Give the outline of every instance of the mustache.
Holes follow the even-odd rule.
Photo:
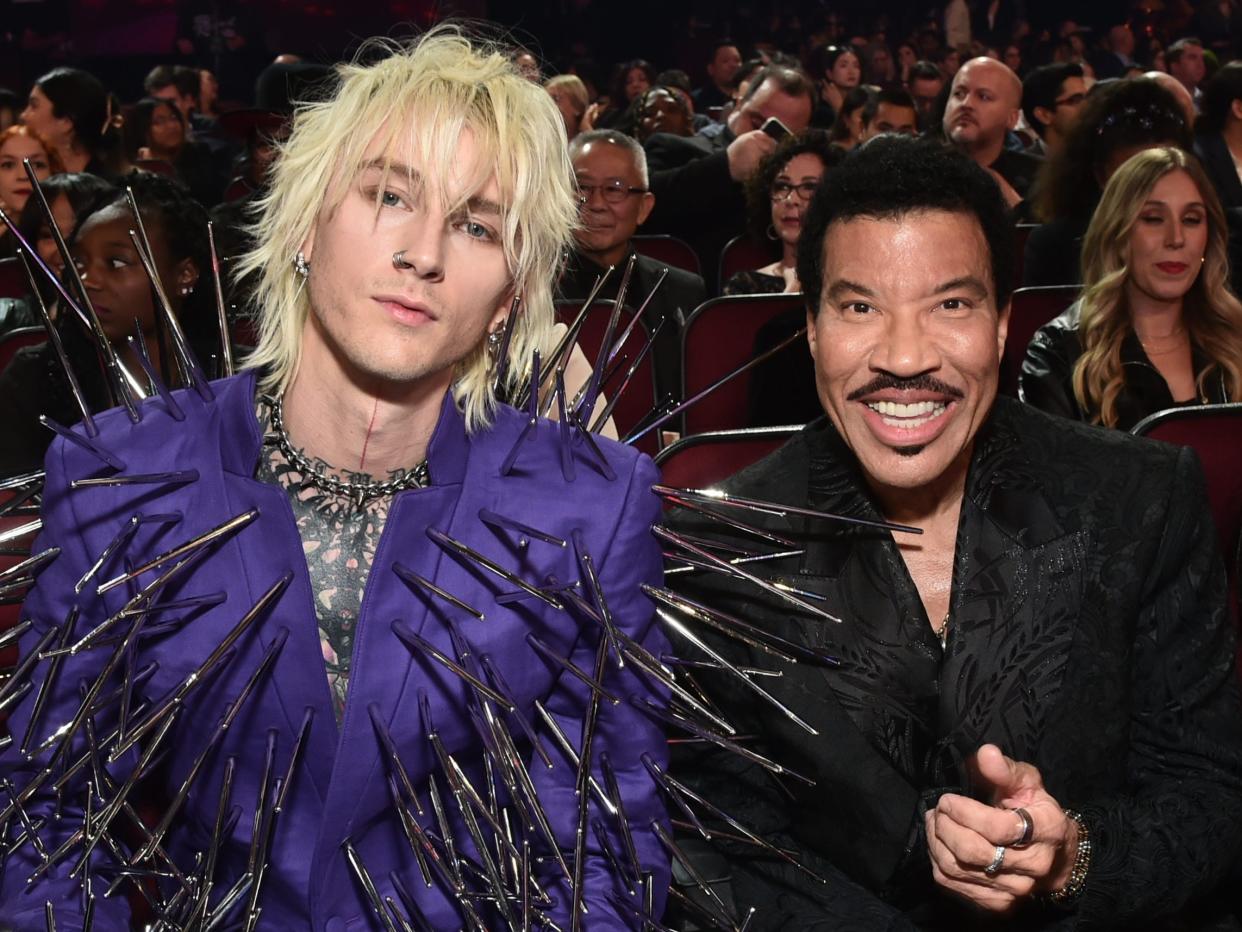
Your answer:
[[[961,389],[950,385],[926,373],[908,378],[903,378],[887,373],[879,373],[869,382],[847,395],[846,401],[856,401],[870,394],[885,390],[912,391],[926,391],[938,393],[956,399],[964,398],[964,393]]]

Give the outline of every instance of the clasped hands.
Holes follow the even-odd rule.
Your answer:
[[[1078,845],[1078,826],[1044,787],[1040,773],[1032,764],[1010,760],[996,745],[985,744],[968,762],[979,786],[990,794],[990,804],[956,794],[945,794],[925,816],[926,833],[934,880],[944,889],[992,913],[1010,913],[1034,895],[1058,890],[1068,883]],[[1021,841],[1026,824],[1017,810],[1024,809],[1032,824],[1029,843],[1017,849],[1013,845]]]

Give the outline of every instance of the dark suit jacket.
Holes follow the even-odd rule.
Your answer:
[[[809,593],[841,623],[819,620],[734,578],[707,573],[671,578],[678,589],[799,644],[822,648],[840,660],[840,666],[788,662],[741,643],[714,636],[709,641],[734,662],[780,672],[760,683],[818,731],[814,737],[731,678],[703,671],[700,682],[752,749],[816,781],[813,787],[787,778],[780,789],[767,772],[724,752],[680,764],[681,776],[829,880],[824,885],[746,845],[726,850],[737,902],[761,907],[754,928],[964,928],[980,918],[933,887],[921,815],[945,791],[970,792],[962,761],[986,741],[1037,767],[1057,802],[1084,813],[1094,849],[1086,889],[1070,915],[1028,904],[1011,924],[1046,929],[1062,922],[1135,929],[1208,897],[1237,853],[1242,827],[1242,716],[1225,607],[1225,583],[1197,462],[1191,452],[1048,416],[1000,397],[976,441],[957,536],[947,650],[942,653],[892,534],[819,520],[768,516],[763,526],[791,537],[805,555],[746,568]],[[853,456],[829,422],[820,419],[778,451],[725,483],[728,492],[850,516],[879,518]],[[673,525],[755,549],[757,540],[682,514]]]
[[[668,274],[646,309],[642,323],[650,335],[662,319],[666,320],[651,351],[655,376],[657,401],[666,396],[681,399],[681,334],[685,320],[707,297],[702,277],[639,254],[628,291],[626,304],[632,310],[640,306],[651,292],[660,274],[667,268]],[[584,300],[589,294],[596,280],[605,270],[580,254],[573,253],[558,285],[557,298]],[[627,257],[604,285],[598,297],[607,300],[615,299],[621,279],[621,272]]]
[[[1223,206],[1227,208],[1242,207],[1242,185],[1229,150],[1222,136],[1218,134],[1208,135],[1197,135],[1194,148],[1215,188],[1217,194]]]

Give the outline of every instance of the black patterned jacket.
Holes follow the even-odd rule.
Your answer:
[[[831,882],[823,884],[747,845],[725,846],[732,894],[739,906],[759,906],[753,929],[958,928],[996,924],[942,894],[932,883],[921,814],[944,791],[970,792],[962,761],[986,741],[1039,768],[1053,797],[1086,817],[1095,850],[1085,892],[1069,912],[1031,903],[1006,928],[1194,928],[1221,911],[1220,880],[1235,862],[1242,837],[1242,707],[1233,668],[1233,636],[1225,609],[1225,580],[1197,461],[1189,451],[1051,417],[1001,397],[975,443],[956,544],[947,647],[942,654],[912,580],[889,533],[806,519],[769,517],[763,525],[793,539],[806,555],[747,568],[817,597],[842,623],[814,618],[744,582],[708,572],[668,578],[673,588],[796,641],[824,648],[840,659],[840,667],[788,663],[730,639],[710,642],[738,663],[781,673],[758,681],[818,731],[814,737],[729,677],[695,673],[752,749],[816,781],[777,780],[728,753],[683,752],[680,775],[749,826],[760,830]],[[733,477],[724,487],[737,494],[848,515],[879,518],[853,456],[830,423],[821,418],[768,458]],[[762,550],[762,541],[678,512],[671,526]]]

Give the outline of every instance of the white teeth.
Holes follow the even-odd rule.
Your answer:
[[[905,419],[914,418],[921,418],[925,420],[938,415],[945,410],[946,406],[943,402],[925,401],[908,404],[884,401],[870,403],[867,405],[880,414],[888,417]]]

